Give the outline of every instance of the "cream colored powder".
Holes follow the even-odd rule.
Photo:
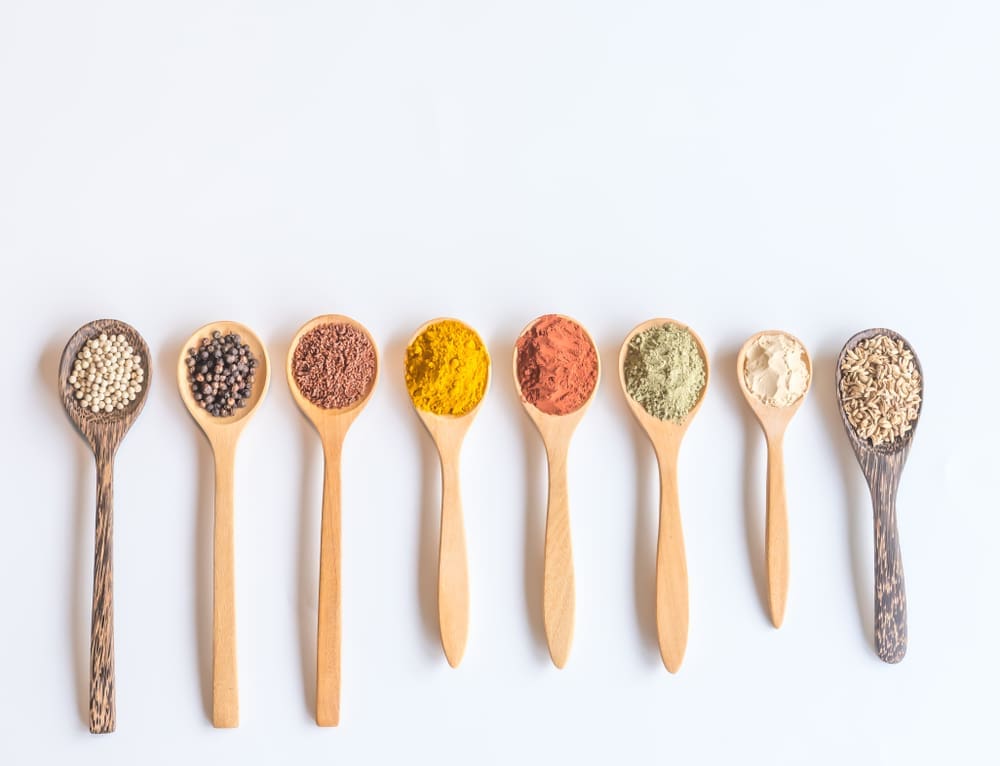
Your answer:
[[[804,348],[796,339],[780,333],[763,334],[751,345],[746,354],[744,366],[744,374],[746,385],[753,395],[767,405],[781,407],[792,405],[804,395],[809,385],[810,375]]]

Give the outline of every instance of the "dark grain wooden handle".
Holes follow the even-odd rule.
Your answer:
[[[109,733],[114,731],[116,726],[114,660],[113,591],[113,451],[99,448],[96,453],[97,465],[97,500],[91,640],[90,706],[90,731],[94,733]]]
[[[882,660],[889,663],[898,663],[904,658],[907,648],[907,613],[905,587],[896,516],[896,483],[884,476],[873,489],[875,553],[875,641],[877,653]]]

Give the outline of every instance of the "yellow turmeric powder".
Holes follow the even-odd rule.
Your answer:
[[[485,394],[490,366],[490,359],[484,343],[473,329],[456,320],[446,319],[429,324],[412,342],[406,350],[405,374],[408,391],[413,403],[418,409],[440,415],[462,416],[468,413],[478,405]]]

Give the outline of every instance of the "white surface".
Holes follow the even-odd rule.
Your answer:
[[[702,3],[162,3],[5,2],[0,10],[0,240],[5,351],[3,622],[0,763],[498,763],[854,763],[989,762],[995,757],[998,561],[995,316],[1000,180],[1000,14],[994,2]],[[173,369],[181,341],[205,321],[232,317],[256,328],[279,366],[295,328],[314,315],[335,310],[363,320],[382,346],[383,380],[345,450],[343,719],[337,731],[311,723],[321,466],[318,443],[276,373],[268,400],[245,434],[237,470],[240,730],[213,731],[205,714],[209,644],[211,475],[207,446],[176,395]],[[131,322],[147,337],[156,359],[147,409],[124,443],[117,462],[115,547],[118,733],[100,739],[85,732],[94,481],[90,456],[61,411],[53,383],[61,346],[81,323],[107,315]],[[852,332],[883,323],[904,333],[921,356],[927,379],[926,406],[898,499],[910,611],[910,652],[901,667],[883,666],[873,654],[870,503],[834,410],[832,358]],[[651,450],[626,413],[613,365],[626,331],[650,316],[675,316],[700,332],[712,354],[713,382],[681,454],[681,492],[691,580],[691,634],[685,665],[675,678],[663,671],[653,640],[652,589],[656,489]],[[577,316],[598,338],[606,375],[570,453],[578,604],[574,650],[565,672],[550,666],[539,628],[544,455],[508,379],[510,345],[525,322],[549,310]],[[483,332],[497,365],[494,385],[465,446],[463,468],[473,607],[468,653],[459,671],[448,669],[437,642],[434,602],[438,481],[430,442],[408,405],[399,368],[404,341],[421,322],[438,314],[462,317]],[[772,326],[795,332],[815,355],[816,384],[787,437],[793,578],[785,628],[774,632],[761,605],[763,442],[734,386],[734,353],[749,334]]]

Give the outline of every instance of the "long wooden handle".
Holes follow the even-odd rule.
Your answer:
[[[575,581],[571,537],[567,473],[567,444],[547,445],[549,482],[545,537],[543,606],[545,631],[550,655],[556,667],[563,668],[568,660],[574,633],[575,615]]]
[[[898,534],[896,510],[896,491],[898,484],[898,476],[895,481],[888,475],[880,475],[873,488],[875,551],[875,642],[878,655],[886,663],[898,663],[904,658],[907,648],[907,611],[904,576]]]
[[[438,594],[439,623],[442,644],[447,660],[452,667],[458,667],[464,654],[468,637],[469,601],[468,564],[460,490],[458,449],[453,454],[441,454],[442,484],[442,500],[439,555]]]
[[[116,729],[114,650],[113,597],[113,452],[108,449],[98,449],[96,453],[97,469],[97,496],[91,642],[90,695],[90,731],[94,733],[110,733]]]
[[[660,512],[656,567],[656,617],[658,638],[661,657],[666,669],[675,674],[680,668],[686,650],[689,621],[688,579],[677,483],[677,452],[674,448],[658,455],[660,474]]]
[[[324,446],[324,459],[325,465],[322,512],[317,642],[317,698],[316,721],[319,726],[337,726],[339,722],[341,673],[341,446],[338,440]]]
[[[213,725],[218,728],[237,728],[239,721],[236,639],[234,538],[234,472],[235,444],[214,445],[215,459],[214,585],[213,636]]]
[[[765,556],[767,566],[769,603],[771,620],[775,628],[780,628],[784,618],[787,599],[789,572],[789,551],[787,505],[784,476],[783,448],[780,436],[768,441]]]

